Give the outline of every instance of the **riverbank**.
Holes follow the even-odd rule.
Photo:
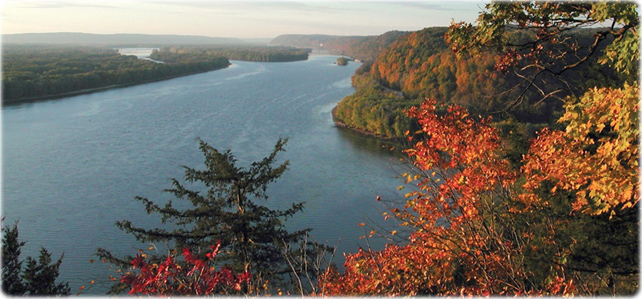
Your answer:
[[[2,99],[2,104],[7,106],[51,100],[87,94],[104,91],[115,89],[128,87],[172,79],[182,77],[203,73],[219,70],[229,67],[229,64],[228,66],[211,70],[198,71],[176,75],[130,83],[118,84],[114,84],[100,87],[84,89],[75,91],[62,93],[58,94],[16,99],[10,100]]]
[[[405,138],[393,137],[378,134],[365,130],[357,128],[350,126],[347,124],[338,120],[337,119],[335,114],[336,112],[337,106],[335,106],[332,110],[331,112],[333,121],[335,125],[335,126],[347,129],[356,132],[361,133],[359,134],[375,137],[384,140],[394,142],[402,142],[406,139]]]

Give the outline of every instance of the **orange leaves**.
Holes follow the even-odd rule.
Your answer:
[[[565,131],[542,130],[531,145],[530,152],[524,158],[526,163],[522,169],[528,179],[524,188],[532,193],[546,180],[555,184],[550,192],[553,193],[560,189],[575,191],[576,197],[573,209],[591,214],[599,214],[611,211],[617,207],[628,208],[637,204],[639,200],[638,169],[638,134],[639,108],[638,97],[639,89],[637,85],[632,86],[626,85],[621,89],[593,89],[586,93],[578,101],[565,104],[566,112],[559,121],[568,123]],[[522,196],[533,201],[533,195]]]
[[[320,286],[324,294],[329,296],[336,295],[417,295],[424,289],[444,290],[446,283],[452,279],[452,270],[438,265],[448,263],[443,252],[425,247],[406,246],[402,247],[392,245],[381,251],[360,250],[358,253],[350,255],[346,258],[345,267],[346,271],[343,275],[339,275],[331,269],[322,276]]]
[[[454,105],[447,108],[447,113],[442,116],[435,112],[440,108],[435,101],[426,100],[419,108],[410,109],[409,115],[417,119],[425,136],[406,152],[413,160],[417,173],[403,173],[405,181],[416,185],[416,190],[406,194],[407,201],[404,209],[391,209],[402,225],[417,229],[409,235],[410,244],[403,246],[388,246],[384,251],[364,251],[346,256],[345,274],[329,273],[321,279],[326,295],[406,295],[429,294],[457,295],[462,294],[496,294],[501,290],[497,287],[499,278],[509,280],[510,271],[514,271],[510,256],[517,251],[512,243],[495,237],[502,235],[494,231],[495,227],[482,224],[489,212],[485,206],[491,203],[501,190],[512,185],[518,174],[508,168],[509,163],[500,157],[502,150],[497,130],[488,124],[489,119],[473,119],[464,108]],[[483,273],[493,273],[494,280]],[[391,235],[397,234],[397,230],[392,230]]]
[[[412,176],[405,173],[408,182],[421,179],[417,185],[423,192],[419,197],[417,193],[407,193],[405,198],[411,198],[410,206],[426,220],[435,224],[436,219],[450,219],[455,225],[464,218],[474,217],[478,214],[476,206],[482,196],[491,196],[498,188],[511,186],[518,174],[508,168],[509,162],[499,157],[502,150],[497,130],[489,124],[490,118],[480,118],[476,120],[462,106],[452,105],[446,108],[447,113],[442,116],[435,112],[443,107],[432,100],[427,100],[418,108],[413,108],[408,112],[409,116],[416,118],[427,138],[416,143],[413,149],[406,151],[409,156],[414,159],[415,166],[423,171],[433,171],[429,177]],[[436,169],[441,175],[436,175]]]

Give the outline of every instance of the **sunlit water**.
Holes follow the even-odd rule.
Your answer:
[[[7,225],[19,220],[20,239],[28,241],[22,256],[37,256],[42,245],[57,257],[64,252],[60,280],[69,281],[74,293],[83,284],[88,294],[105,294],[108,275],[117,275],[105,264],[89,262],[98,247],[110,249],[119,254],[135,254],[137,248],[148,248],[113,226],[116,220],[130,219],[138,226],[152,227],[159,224],[158,219],[145,213],[142,205],[133,197],[142,196],[162,202],[172,197],[161,191],[170,187],[170,178],[183,178],[182,165],[201,167],[204,158],[198,148],[197,137],[222,150],[231,149],[243,166],[269,155],[279,137],[289,137],[286,151],[279,155],[280,161],[289,160],[292,166],[278,181],[268,186],[269,207],[286,208],[294,202],[305,202],[305,211],[287,222],[289,230],[313,227],[313,239],[339,248],[336,263],[342,264],[342,252],[355,252],[359,246],[368,246],[360,237],[365,229],[357,225],[367,219],[383,222],[381,214],[383,206],[375,200],[377,195],[387,198],[400,197],[389,152],[378,141],[334,127],[330,111],[341,98],[352,93],[350,77],[359,64],[352,63],[345,67],[337,66],[335,56],[311,56],[308,61],[285,63],[256,63],[235,61],[226,69],[159,82],[56,100],[3,107],[2,112],[2,212]],[[97,283],[89,289],[90,280]],[[382,243],[370,244],[380,248]]]

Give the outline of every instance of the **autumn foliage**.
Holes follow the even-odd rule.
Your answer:
[[[390,210],[409,232],[407,242],[391,244],[379,251],[364,249],[346,257],[344,274],[330,269],[319,282],[325,295],[631,295],[639,289],[639,85],[639,21],[637,4],[626,2],[490,2],[475,24],[454,23],[446,35],[450,48],[460,57],[479,60],[495,56],[495,69],[503,74],[512,73],[521,80],[504,93],[509,99],[499,115],[504,123],[493,123],[489,117],[471,115],[472,110],[456,105],[438,105],[436,100],[427,100],[418,108],[409,109],[408,115],[417,121],[422,129],[407,138],[416,142],[408,152],[413,169],[403,175],[414,191],[406,194],[406,205]],[[406,93],[413,90],[454,90],[451,65],[465,69],[465,64],[446,55],[436,56],[419,50],[435,47],[421,43],[431,29],[408,35],[372,64],[372,72],[388,87],[401,89]],[[551,108],[538,111],[549,118],[533,140],[512,130],[510,121],[526,122],[523,112],[532,113],[549,104]],[[476,107],[448,93],[430,95],[426,97]],[[482,82],[457,71],[457,87],[471,81]],[[466,93],[475,101],[493,103],[480,93]],[[581,75],[568,76],[575,71],[595,75],[594,79]],[[436,78],[416,76],[433,72]],[[409,75],[401,76],[399,70],[408,70]],[[603,28],[585,28],[605,23]],[[534,100],[529,99],[528,92],[534,92]]]
[[[489,124],[490,118],[474,118],[462,107],[455,105],[448,107],[444,115],[437,115],[438,106],[436,101],[427,100],[417,109],[410,109],[409,115],[417,119],[425,136],[407,151],[414,162],[416,173],[405,174],[408,183],[412,182],[418,189],[407,194],[408,201],[404,209],[393,209],[396,217],[413,230],[407,246],[391,245],[382,251],[363,251],[347,257],[344,275],[329,271],[322,284],[326,294],[366,294],[407,295],[430,294],[452,295],[527,294],[535,292],[561,294],[573,290],[573,281],[566,281],[552,272],[548,283],[536,288],[520,257],[526,245],[524,234],[519,227],[511,226],[512,216],[505,213],[511,200],[512,187],[518,175],[517,171],[510,169],[510,163],[501,156],[503,146],[497,130]]]
[[[504,156],[510,145],[487,118],[471,116],[465,108],[455,105],[446,108],[429,99],[418,108],[411,109],[408,114],[420,123],[422,137],[408,153],[416,169],[413,173],[404,174],[407,183],[412,183],[417,189],[405,195],[408,199],[404,208],[392,210],[403,226],[409,226],[412,232],[406,245],[392,244],[380,251],[362,250],[347,257],[343,275],[330,269],[321,281],[321,287],[326,295],[412,295],[429,294],[452,295],[560,295],[599,292],[602,270],[585,266],[586,245],[579,242],[598,242],[599,236],[583,236],[576,228],[598,226],[599,215],[638,207],[638,121],[637,86],[626,86],[621,89],[592,89],[575,102],[569,100],[561,122],[566,124],[566,131],[542,130],[524,158],[524,166],[516,170]],[[610,271],[609,284],[612,288],[617,264],[600,265]],[[605,245],[617,251],[623,248],[609,239]],[[636,274],[637,269],[618,271],[625,277]],[[626,234],[635,248],[634,231]],[[596,215],[588,219],[580,214]],[[613,260],[623,260],[626,253]]]
[[[639,202],[638,171],[638,137],[639,87],[626,85],[621,89],[602,88],[590,90],[575,103],[569,102],[566,106],[566,112],[559,121],[568,123],[565,131],[543,130],[532,143],[530,152],[525,159],[527,163],[523,170],[527,177],[526,189],[532,191],[540,187],[543,181],[554,181],[551,193],[562,189],[576,192],[576,199],[572,206],[574,210],[592,214],[615,213],[614,209],[618,207],[623,209],[631,207]],[[543,200],[530,191],[521,197],[526,203]]]
[[[169,295],[197,295],[220,294],[240,294],[245,288],[250,278],[250,274],[246,272],[238,274],[225,267],[218,271],[210,263],[217,254],[221,243],[211,247],[212,251],[207,253],[204,260],[198,257],[188,248],[183,249],[182,253],[185,263],[180,263],[172,256],[168,256],[162,263],[151,263],[146,260],[146,255],[139,253],[131,263],[132,273],[121,276],[121,282],[130,287],[129,294],[140,294],[160,296]]]

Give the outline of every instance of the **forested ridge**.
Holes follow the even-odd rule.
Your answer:
[[[76,45],[93,46],[98,45],[107,47],[122,48],[129,48],[136,47],[141,48],[165,46],[179,44],[218,46],[244,44],[243,40],[236,38],[228,38],[190,35],[166,35],[144,34],[96,34],[76,32],[54,32],[52,33],[32,33],[10,34],[2,34],[3,43],[12,44],[30,44],[37,45],[41,44]]]
[[[401,31],[390,31],[378,36],[342,36],[320,35],[282,35],[277,37],[270,42],[271,45],[286,46],[316,50],[322,50],[327,51],[332,54],[345,55],[363,61],[371,61],[375,59],[377,55],[399,37],[409,33]]]
[[[554,95],[558,99],[562,99],[571,94],[575,94],[592,86],[615,86],[624,79],[609,67],[598,63],[596,58],[591,58],[586,64],[565,73],[559,78],[550,74],[541,74],[539,80],[547,82],[540,91],[533,86],[527,88],[521,77],[514,73],[505,73],[495,68],[500,56],[490,52],[484,52],[472,57],[458,59],[446,42],[447,27],[428,28],[399,37],[387,48],[379,54],[372,64],[367,63],[353,76],[353,82],[370,82],[366,86],[356,83],[357,92],[340,102],[335,111],[335,120],[348,127],[386,137],[404,138],[403,131],[412,129],[409,121],[404,115],[403,110],[417,105],[425,98],[429,98],[465,106],[474,113],[495,114],[496,119],[516,119],[522,122],[537,124],[552,123],[557,119],[562,108],[562,101],[540,101],[543,97],[542,93],[561,90]],[[566,34],[568,38],[576,40],[585,47],[587,43],[591,43],[595,29],[579,29]],[[511,32],[511,39],[525,39],[529,36],[534,36],[533,32]],[[519,104],[509,110],[504,109],[517,97],[525,98]],[[390,98],[390,91],[402,92],[403,96]]]

